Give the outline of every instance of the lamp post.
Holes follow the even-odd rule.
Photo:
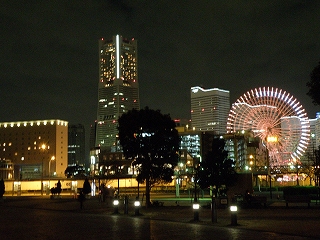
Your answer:
[[[55,159],[55,158],[53,155],[49,161],[49,166],[48,164],[49,170],[49,180],[51,175],[51,169],[50,171],[51,167],[51,161],[54,161]]]
[[[252,178],[252,185],[255,185],[253,183],[254,183],[253,168],[253,155],[251,155],[249,156],[250,162],[249,161],[251,173]]]
[[[43,195],[43,180],[44,174],[43,176],[44,161],[44,150],[46,149],[46,145],[44,143],[43,145],[42,143],[41,148],[43,151],[42,163],[41,170],[41,195]]]
[[[50,172],[51,166],[51,161],[54,161],[55,159],[55,158],[53,155],[49,161],[49,167],[48,165],[49,169],[49,186],[48,186],[50,190],[50,184],[51,170]]]
[[[272,191],[271,186],[272,188],[271,175],[271,167],[270,162],[269,149],[268,144],[274,143],[272,144],[274,144],[278,142],[278,137],[276,136],[267,136],[266,139],[266,143],[267,141],[266,146],[267,154],[268,170],[269,180],[270,199],[272,199]]]

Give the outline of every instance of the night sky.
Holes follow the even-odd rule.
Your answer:
[[[205,88],[219,88],[229,90],[232,103],[251,88],[267,86],[281,88],[297,98],[307,111],[309,117],[314,118],[320,107],[312,105],[312,100],[306,95],[307,91],[306,83],[310,77],[310,73],[320,60],[320,1],[316,0],[295,1],[263,0],[258,1],[240,0],[175,0],[133,0],[129,1],[105,0],[82,1],[78,0],[58,1],[38,1],[0,0],[0,92],[1,96],[0,109],[0,122],[11,121],[48,119],[62,119],[74,123],[83,123],[87,129],[96,118],[98,82],[98,38],[109,38],[117,34],[138,40],[139,79],[141,107],[148,106],[153,109],[159,109],[164,113],[169,113],[172,118],[190,118],[190,87],[199,85]]]

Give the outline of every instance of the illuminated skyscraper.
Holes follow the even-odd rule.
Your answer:
[[[225,134],[226,132],[227,120],[230,109],[230,95],[229,91],[216,88],[208,89],[204,89],[200,87],[196,86],[197,87],[191,87],[191,112],[192,126],[194,130],[201,131],[213,131],[217,134]]]
[[[117,120],[122,114],[134,108],[139,110],[140,106],[139,96],[138,77],[137,42],[135,39],[128,40],[119,35],[115,35],[112,39],[99,39],[99,70],[98,105],[97,117],[96,138],[96,147],[99,147],[103,150],[115,152],[121,150],[117,141],[117,136],[118,132],[117,127]]]

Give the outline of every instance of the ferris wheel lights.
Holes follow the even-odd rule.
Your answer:
[[[239,98],[237,100],[232,106],[228,118],[227,128],[230,133],[248,129],[251,129],[254,133],[254,135],[271,143],[280,142],[282,143],[274,145],[272,150],[270,150],[273,156],[277,156],[273,160],[273,165],[282,164],[286,162],[288,158],[288,154],[292,157],[299,159],[304,152],[309,142],[310,136],[310,123],[305,111],[296,98],[281,89],[270,87],[264,87],[252,89]],[[272,134],[266,132],[267,129],[272,130]]]
[[[303,151],[303,149],[299,146],[296,148],[301,151]]]
[[[302,109],[296,113],[299,114],[305,111],[303,110],[305,109]]]
[[[298,107],[302,108],[301,107],[301,105],[299,105],[300,103],[296,101],[296,98],[292,103],[291,105],[294,105],[292,107],[297,110]]]
[[[290,103],[291,107],[294,102],[292,102],[292,100],[293,96],[291,96],[287,101],[289,105]],[[288,97],[289,97],[289,96],[288,95]]]

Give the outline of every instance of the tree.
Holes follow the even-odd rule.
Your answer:
[[[0,181],[0,198],[2,198],[5,192],[5,186],[4,181],[2,178]]]
[[[209,188],[209,186],[212,191],[212,221],[216,223],[215,201],[214,197],[218,195],[218,194],[222,195],[227,192],[228,187],[232,185],[236,180],[236,174],[234,166],[234,161],[228,158],[228,153],[225,149],[225,140],[218,137],[214,137],[212,143],[212,150],[207,153],[203,160],[200,164],[198,172],[198,179],[199,185],[202,189]]]
[[[125,158],[133,161],[132,163],[138,174],[136,180],[140,183],[146,183],[146,205],[150,206],[150,191],[155,184],[168,183],[172,182],[172,177],[174,174],[174,168],[178,162],[178,155],[180,140],[177,130],[175,128],[175,123],[168,114],[161,114],[160,110],[152,110],[147,107],[138,111],[134,109],[123,114],[118,120],[119,139],[122,147]]]
[[[83,185],[83,190],[82,191],[84,195],[86,195],[90,193],[91,193],[91,186],[88,179],[86,178]]]
[[[309,88],[309,92],[308,90],[307,95],[314,101],[312,101],[314,105],[320,105],[320,93],[319,95],[320,87],[320,61],[318,65],[313,70],[310,75],[310,81],[305,85]]]
[[[314,166],[315,182],[315,186],[320,186],[320,167],[319,169],[320,165],[320,147],[319,145],[317,150],[315,150],[315,161]]]
[[[86,176],[86,174],[85,167],[80,165],[75,165],[71,166],[68,166],[65,171],[65,173],[64,171],[66,177],[69,178],[85,178]]]

